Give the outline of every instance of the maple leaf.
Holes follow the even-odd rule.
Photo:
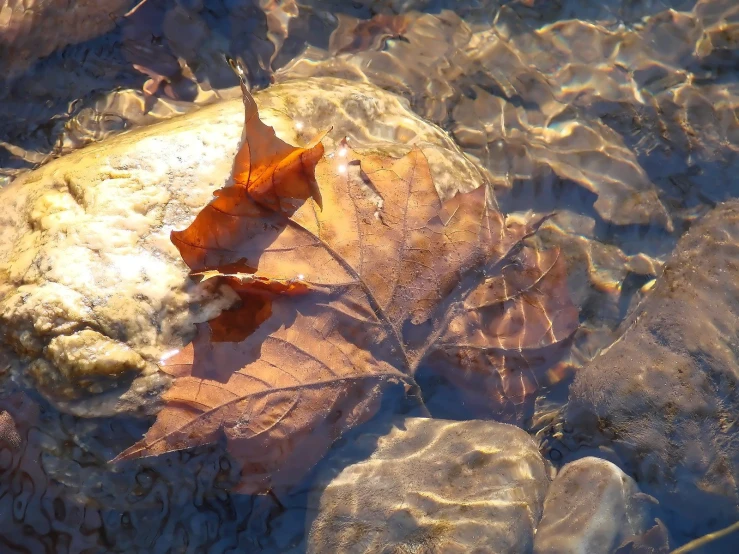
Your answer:
[[[566,352],[578,323],[579,312],[570,299],[566,285],[566,268],[558,249],[540,250],[525,246],[508,258],[498,274],[482,280],[450,318],[446,332],[426,358],[425,369],[435,375],[441,375],[463,393],[467,411],[484,416],[495,406],[499,412],[515,413],[515,407],[538,389],[541,378]]]
[[[486,186],[442,201],[434,187],[427,159],[418,147],[399,159],[354,151],[345,143],[319,161],[320,142],[301,150],[281,142],[272,129],[259,122],[250,96],[244,87],[247,116],[244,141],[234,163],[234,186],[223,188],[185,231],[172,233],[172,239],[189,267],[201,278],[224,280],[241,296],[240,305],[203,324],[192,344],[164,364],[163,370],[174,377],[173,385],[164,395],[165,406],[144,438],[115,458],[119,460],[164,453],[226,438],[228,450],[243,464],[240,492],[250,493],[296,482],[344,431],[370,419],[391,387],[405,393],[417,388],[413,375],[425,359],[440,360],[439,352],[458,346],[486,348],[492,343],[545,346],[573,333],[577,313],[565,297],[555,300],[556,316],[549,320],[550,307],[543,286],[557,276],[559,257],[550,255],[532,264],[522,278],[510,275],[511,260],[522,255],[522,241],[537,225],[507,223],[495,208]],[[488,312],[493,304],[506,315],[492,317]],[[479,337],[483,337],[466,346],[466,337]]]

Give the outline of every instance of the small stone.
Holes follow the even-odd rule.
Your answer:
[[[657,501],[640,492],[634,480],[625,474],[613,463],[593,457],[587,457],[567,464],[553,481],[544,502],[544,512],[536,532],[534,554],[576,554],[581,552],[606,553],[613,552],[624,543],[648,532],[655,525],[650,513]]]
[[[478,420],[460,422],[410,417],[383,435],[365,434],[334,452],[318,480],[308,505],[317,512],[310,528],[308,547],[309,553],[430,552],[459,553],[477,552],[518,553],[531,551],[535,527],[541,514],[542,504],[549,482],[545,463],[532,439],[523,431],[510,425]],[[358,451],[369,446],[373,451],[368,458],[346,465]]]
[[[17,451],[20,447],[22,440],[17,430],[15,422],[12,416],[8,412],[3,410],[0,414],[0,446],[7,446],[13,451]]]

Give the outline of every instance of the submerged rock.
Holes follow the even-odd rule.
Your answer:
[[[565,440],[571,448],[586,446],[611,450],[622,461],[627,472],[635,477],[641,489],[657,498],[667,514],[667,524],[677,534],[684,533],[682,540],[722,528],[739,518],[739,439],[735,423],[739,417],[739,344],[736,339],[739,322],[739,202],[731,201],[719,206],[692,227],[680,241],[655,289],[631,317],[621,338],[576,375],[565,416]]]
[[[532,551],[534,530],[541,514],[543,500],[549,483],[548,470],[533,441],[524,431],[509,425],[477,420],[461,422],[419,418],[409,418],[385,435],[363,434],[357,441],[348,443],[332,455],[328,467],[318,476],[310,507],[318,512],[310,527],[308,553],[336,552],[351,553],[376,552],[468,552],[523,553]],[[353,463],[357,452],[369,448],[373,449],[369,457]]]
[[[486,170],[496,188],[503,190],[529,183],[555,182],[573,184],[593,194],[593,208],[601,218],[616,225],[655,224],[671,230],[673,223],[654,185],[624,138],[601,120],[601,113],[589,114],[575,103],[584,95],[595,105],[611,100],[610,94],[625,106],[641,106],[644,100],[636,95],[631,80],[611,78],[614,62],[605,62],[603,67],[579,63],[571,76],[568,71],[575,63],[556,48],[571,31],[543,28],[535,33],[505,7],[490,30],[476,32],[455,13],[444,11],[439,14],[409,12],[396,16],[379,15],[366,24],[349,17],[341,17],[326,52],[316,48],[307,49],[275,74],[277,80],[299,76],[340,75],[361,81],[368,81],[408,97],[417,113],[448,128],[467,155],[475,157]],[[604,29],[612,51],[621,43]],[[595,45],[607,39],[593,36]],[[576,51],[591,52],[588,48],[575,47]]]
[[[124,412],[152,413],[158,406],[158,393],[169,383],[155,365],[164,354],[185,344],[193,337],[195,323],[206,321],[234,302],[235,294],[229,289],[194,284],[169,237],[171,230],[185,228],[218,188],[227,183],[243,125],[243,105],[239,97],[176,119],[125,134],[54,161],[22,177],[0,192],[0,202],[5,207],[0,217],[0,335],[18,356],[13,366],[14,376],[40,393],[62,410],[84,416],[101,416]],[[312,79],[278,85],[256,95],[262,117],[287,142],[305,143],[320,131],[333,127],[324,143],[328,153],[347,135],[355,148],[368,147],[387,155],[404,155],[409,144],[420,145],[431,162],[434,181],[441,195],[478,187],[483,181],[479,172],[458,150],[444,132],[410,112],[406,102],[371,85],[347,83],[337,79]]]
[[[650,497],[640,492],[634,480],[625,474],[613,463],[596,458],[587,457],[566,465],[553,481],[545,498],[543,515],[536,532],[534,550],[535,554],[573,554],[583,552],[604,554],[613,552],[628,542],[636,542],[656,525],[650,513],[655,501]],[[665,533],[661,544],[656,544],[657,552],[668,552]]]
[[[24,69],[38,59],[49,54],[60,47],[84,41],[100,35],[114,28],[117,21],[135,4],[135,0],[83,0],[70,3],[68,0],[31,0],[24,2],[4,2],[0,7],[0,45],[2,53],[0,57],[0,68],[4,76],[12,75]]]

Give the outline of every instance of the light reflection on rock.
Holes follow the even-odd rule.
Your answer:
[[[657,504],[654,499],[640,492],[635,481],[610,462],[592,457],[587,457],[568,464],[559,472],[549,488],[544,504],[544,511],[536,533],[533,552],[537,554],[561,554],[581,552],[596,553],[629,552],[627,544],[650,542],[648,552],[655,554],[667,554],[669,547],[666,531],[662,523],[655,520],[651,513]],[[644,537],[654,528],[653,537]]]
[[[583,319],[569,354],[540,377],[537,386],[566,386],[576,370],[619,337],[615,327],[646,297],[679,233],[717,201],[739,195],[736,174],[739,167],[739,90],[735,83],[738,5],[731,0],[562,1],[502,2],[491,0],[359,0],[320,0],[243,2],[151,0],[147,9],[160,13],[145,23],[97,16],[118,13],[133,2],[77,2],[70,12],[54,12],[55,0],[31,2],[37,12],[8,11],[22,3],[10,0],[0,7],[0,41],[6,48],[0,62],[16,79],[0,93],[0,148],[1,186],[34,165],[120,132],[187,113],[232,94],[228,87],[236,82],[221,57],[223,50],[244,57],[256,86],[265,86],[278,66],[276,80],[286,81],[320,74],[376,84],[407,97],[413,110],[451,132],[471,158],[479,160],[504,209],[558,212],[534,240],[563,249],[572,271],[567,280]],[[152,551],[157,531],[144,526],[192,504],[187,494],[174,503],[172,482],[144,471],[141,487],[149,512],[108,514],[101,520],[123,550]],[[239,522],[218,531],[231,537],[208,547],[257,551],[254,534],[268,533],[263,518],[244,523],[244,508],[224,502],[210,514],[191,518],[199,530],[171,517],[162,541],[181,546],[196,536],[211,536],[214,520]],[[90,459],[63,451],[58,459],[75,458],[69,466],[49,464],[55,479],[92,492],[95,478],[78,485]],[[418,138],[400,119],[394,124],[375,128],[376,135],[404,142],[442,138],[437,130]],[[464,181],[476,184],[482,177],[472,162],[455,158],[454,167],[435,177],[452,188],[455,175],[465,175]],[[538,397],[531,427],[536,430],[559,409],[551,389]],[[320,124],[330,125],[334,113],[319,101],[287,106],[276,98],[270,108],[295,114],[307,110],[323,111]],[[10,240],[15,222],[0,210],[0,241]],[[296,141],[310,135],[316,126],[304,121],[305,129],[282,129]],[[427,145],[427,156],[441,159],[452,142]],[[40,345],[28,335],[16,343],[22,351],[35,352]],[[660,471],[648,455],[637,469],[645,476]],[[37,222],[59,224],[63,206],[53,204],[55,212]],[[190,459],[177,458],[163,475],[179,464],[202,464],[199,452]],[[51,53],[65,45],[111,30],[101,38]],[[83,529],[100,529],[96,516],[87,515]],[[696,468],[701,447],[687,452]],[[655,231],[656,224],[669,229],[672,220],[676,233]],[[21,75],[35,59],[52,54]],[[76,516],[68,522],[72,529],[82,520]],[[171,217],[185,213],[170,205]],[[49,442],[42,433],[33,435],[41,443]],[[120,493],[133,504],[137,496]]]
[[[672,216],[693,218],[682,206],[720,200],[733,193],[716,184],[732,174],[727,168],[736,166],[739,129],[736,112],[738,94],[730,87],[710,85],[713,68],[725,66],[735,30],[731,2],[699,1],[693,9],[690,2],[643,2],[636,6],[610,2],[588,7],[582,2],[525,4],[513,2],[502,7],[496,2],[361,2],[352,6],[327,0],[313,0],[301,8],[293,2],[260,1],[258,6],[229,7],[213,4],[149,0],[121,24],[121,39],[127,62],[149,77],[141,92],[119,91],[111,98],[86,99],[56,122],[53,131],[56,154],[129,128],[172,116],[217,98],[220,90],[234,81],[218,52],[242,54],[255,81],[264,85],[284,47],[287,62],[304,44],[325,44],[326,50],[310,47],[275,76],[281,80],[322,74],[369,81],[410,98],[413,109],[451,131],[470,154],[480,159],[496,185],[510,187],[523,177],[539,178],[548,171],[596,193],[595,208],[604,219],[620,225],[652,223],[670,228]],[[335,29],[327,44],[313,33],[319,23]],[[214,16],[227,18],[232,28],[213,26]],[[9,137],[18,146],[29,147],[28,137]],[[633,22],[632,26],[618,26],[619,21]],[[458,14],[442,10],[454,6]],[[190,46],[194,36],[199,48]]]
[[[511,4],[498,11],[492,28],[477,30],[449,11],[432,14],[407,13],[400,17],[375,16],[375,27],[362,27],[354,17],[341,16],[329,50],[309,49],[276,74],[277,79],[299,76],[340,74],[348,78],[368,80],[409,98],[414,109],[451,131],[465,150],[482,161],[495,185],[510,187],[523,178],[540,179],[548,170],[597,194],[595,208],[603,219],[620,225],[655,223],[671,229],[671,210],[690,218],[680,207],[695,196],[701,202],[720,200],[733,193],[717,185],[716,172],[729,176],[726,168],[737,166],[736,137],[739,130],[736,114],[736,95],[730,87],[717,87],[701,82],[708,70],[696,63],[695,48],[701,37],[702,3],[692,12],[663,11],[628,29],[609,21],[560,20],[537,28],[534,16],[529,17]],[[346,51],[360,28],[375,35],[364,51]],[[691,170],[689,187],[677,192],[671,178]],[[666,194],[670,201],[665,207],[661,196]],[[730,17],[725,6],[721,14]]]
[[[435,419],[409,418],[401,421],[381,435],[367,434],[335,451],[311,487],[308,515],[310,525],[307,552],[447,552],[451,553],[478,552],[514,553],[531,552],[535,525],[541,514],[542,504],[549,482],[548,471],[532,440],[521,430],[508,425],[482,421],[453,422]],[[368,457],[356,461],[357,452],[369,451]]]

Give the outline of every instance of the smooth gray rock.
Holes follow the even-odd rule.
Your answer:
[[[592,457],[586,457],[566,465],[553,481],[545,498],[543,515],[536,532],[534,547],[535,554],[575,554],[580,553],[605,554],[614,552],[623,544],[648,532],[654,525],[654,519],[650,514],[655,502],[653,498],[640,492],[636,483],[611,462]],[[663,544],[663,551],[667,553],[667,544]]]
[[[460,422],[410,417],[385,435],[364,434],[355,442],[349,442],[331,456],[329,466],[320,473],[309,506],[318,512],[310,527],[308,553],[424,552],[521,554],[532,551],[534,530],[541,514],[543,500],[549,483],[548,470],[533,440],[522,430],[509,425],[479,420]],[[373,451],[367,458],[347,464],[358,449],[362,450],[371,444]]]
[[[578,373],[570,394],[570,402],[565,414],[564,441],[572,450],[582,446],[610,448],[622,461],[625,470],[636,478],[641,490],[656,497],[667,514],[667,525],[675,531],[678,542],[724,527],[739,519],[739,437],[736,424],[739,410],[739,202],[732,201],[718,206],[690,229],[680,241],[653,291],[630,318],[620,339]]]

